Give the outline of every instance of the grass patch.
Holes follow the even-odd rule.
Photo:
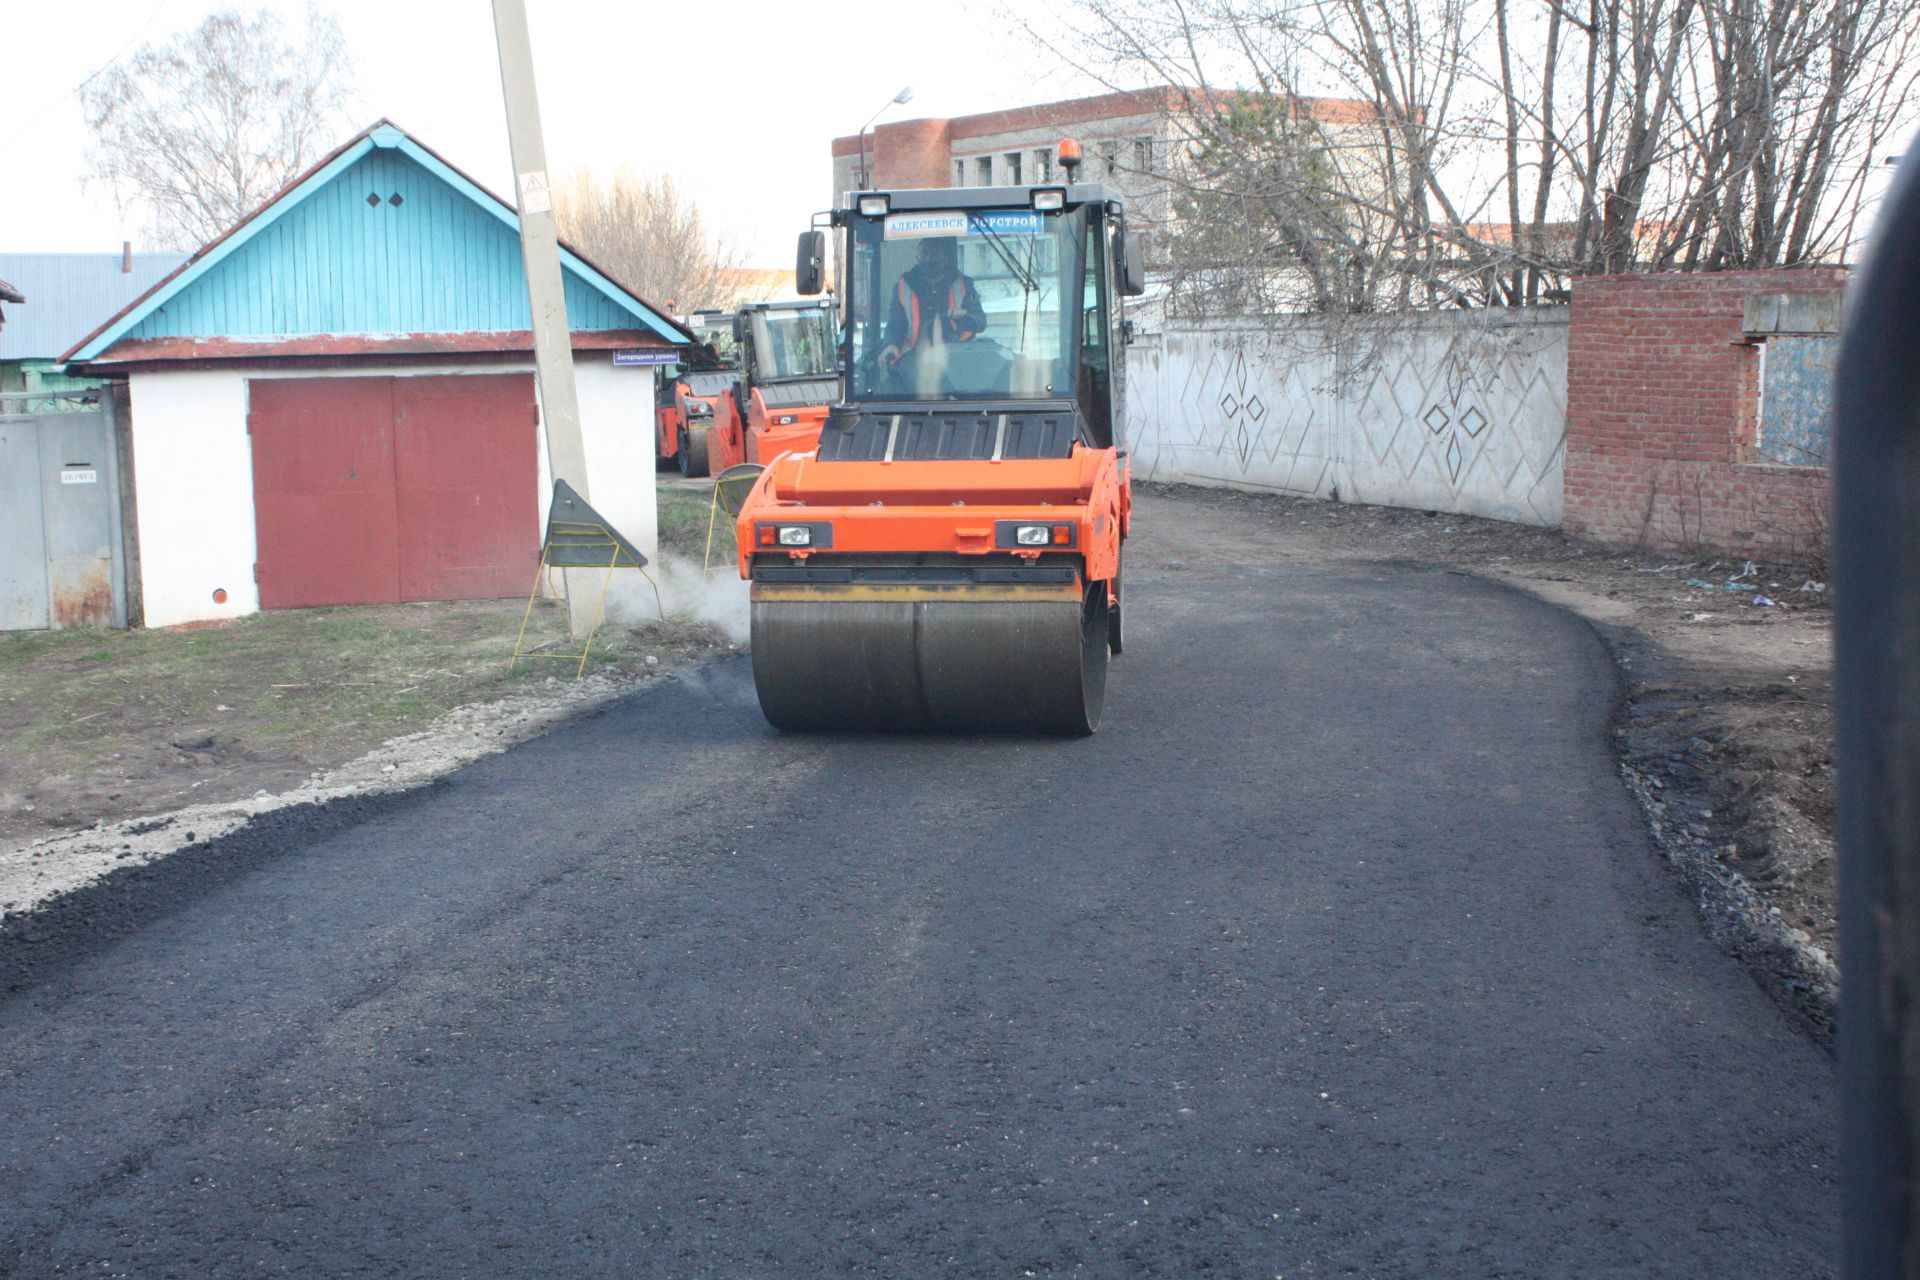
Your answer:
[[[698,489],[668,481],[658,487],[659,544],[663,555],[674,554],[700,565],[706,553],[712,494],[712,484],[704,484]],[[712,557],[715,564],[731,564],[736,554],[735,527],[732,519],[723,510],[712,522]]]
[[[573,677],[577,663],[544,656],[508,668],[525,601],[490,600],[264,612],[212,627],[133,631],[77,630],[0,634],[0,844],[58,827],[176,807],[180,803],[279,790],[314,770],[349,761],[390,737],[418,729],[454,706]],[[662,672],[722,643],[708,627],[676,621],[639,627],[602,626],[586,669],[591,673]],[[572,647],[559,606],[537,604],[528,627],[528,643],[549,654]]]

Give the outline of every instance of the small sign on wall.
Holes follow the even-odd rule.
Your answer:
[[[676,349],[666,348],[664,349],[637,349],[615,350],[613,354],[613,363],[617,366],[659,366],[677,364],[679,360],[679,354]]]
[[[61,485],[92,484],[97,483],[97,470],[87,466],[74,466],[70,465],[62,468],[60,475]]]

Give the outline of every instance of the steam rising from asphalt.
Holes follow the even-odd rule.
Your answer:
[[[677,556],[665,555],[647,568],[659,590],[658,604],[652,587],[639,572],[619,571],[607,597],[607,618],[639,627],[659,619],[662,608],[669,618],[706,623],[720,629],[733,644],[745,644],[749,635],[749,585],[739,577],[734,560],[725,558],[704,574],[699,564]],[[598,582],[588,573],[576,577],[577,590],[598,591]]]
[[[607,590],[607,622],[640,629],[659,622],[662,609],[670,621],[701,622],[718,629],[736,645],[745,645],[750,628],[746,586],[732,557],[722,558],[703,575],[699,562],[675,555],[664,555],[646,567],[654,582],[627,568],[617,569]],[[568,582],[589,610],[598,603],[604,579],[602,570],[569,570]],[[659,599],[655,599],[655,583],[659,583]]]
[[[662,600],[669,616],[683,614],[720,628],[732,643],[746,644],[750,631],[749,585],[739,576],[735,561],[728,556],[706,573],[698,564],[675,557],[663,557],[656,570]]]

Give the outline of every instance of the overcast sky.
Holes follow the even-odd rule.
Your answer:
[[[882,121],[959,115],[1094,93],[1103,89],[1009,27],[1001,12],[1012,8],[1045,29],[1059,30],[1067,0],[947,0],[937,5],[875,0],[737,0],[724,4],[622,0],[528,0],[550,169],[558,176],[580,165],[670,173],[759,266],[790,266],[794,235],[831,201],[829,147],[832,137],[853,133],[905,84],[916,90],[908,106],[887,106]],[[0,249],[12,251],[114,251],[141,228],[117,212],[109,191],[82,185],[88,139],[75,89],[102,65],[140,45],[193,27],[219,6],[214,0],[2,0],[8,61],[0,93],[0,150],[10,175],[0,203]],[[337,17],[356,61],[358,127],[386,115],[496,192],[510,196],[510,169],[489,0],[322,0],[321,8]],[[306,0],[264,0],[293,31],[304,27]]]
[[[965,114],[1101,91],[1002,25],[992,0],[947,0],[942,4],[742,0],[710,5],[619,0],[528,0],[550,170],[559,175],[578,165],[668,172],[687,185],[717,222],[735,234],[754,265],[790,265],[794,237],[829,200],[829,142],[854,131],[906,84],[916,91],[910,105],[888,107],[881,121]],[[9,68],[0,89],[0,150],[12,175],[0,200],[0,248],[12,251],[114,251],[140,227],[117,213],[110,192],[82,184],[88,138],[74,89],[114,55],[193,27],[221,5],[209,0],[11,0],[4,26]],[[356,60],[360,125],[386,115],[494,191],[509,196],[509,158],[489,0],[327,0],[320,6],[338,19]],[[295,32],[304,25],[305,0],[269,0],[253,7],[273,8]],[[1042,0],[1022,11],[1048,12]]]

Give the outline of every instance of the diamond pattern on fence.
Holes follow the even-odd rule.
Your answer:
[[[1486,515],[1548,525],[1559,523],[1565,415],[1565,318],[1561,309],[1494,318],[1425,317],[1355,336],[1308,318],[1262,329],[1213,324],[1168,332],[1161,348],[1132,365],[1136,441],[1152,441],[1141,475],[1157,479],[1236,484],[1368,501]]]

